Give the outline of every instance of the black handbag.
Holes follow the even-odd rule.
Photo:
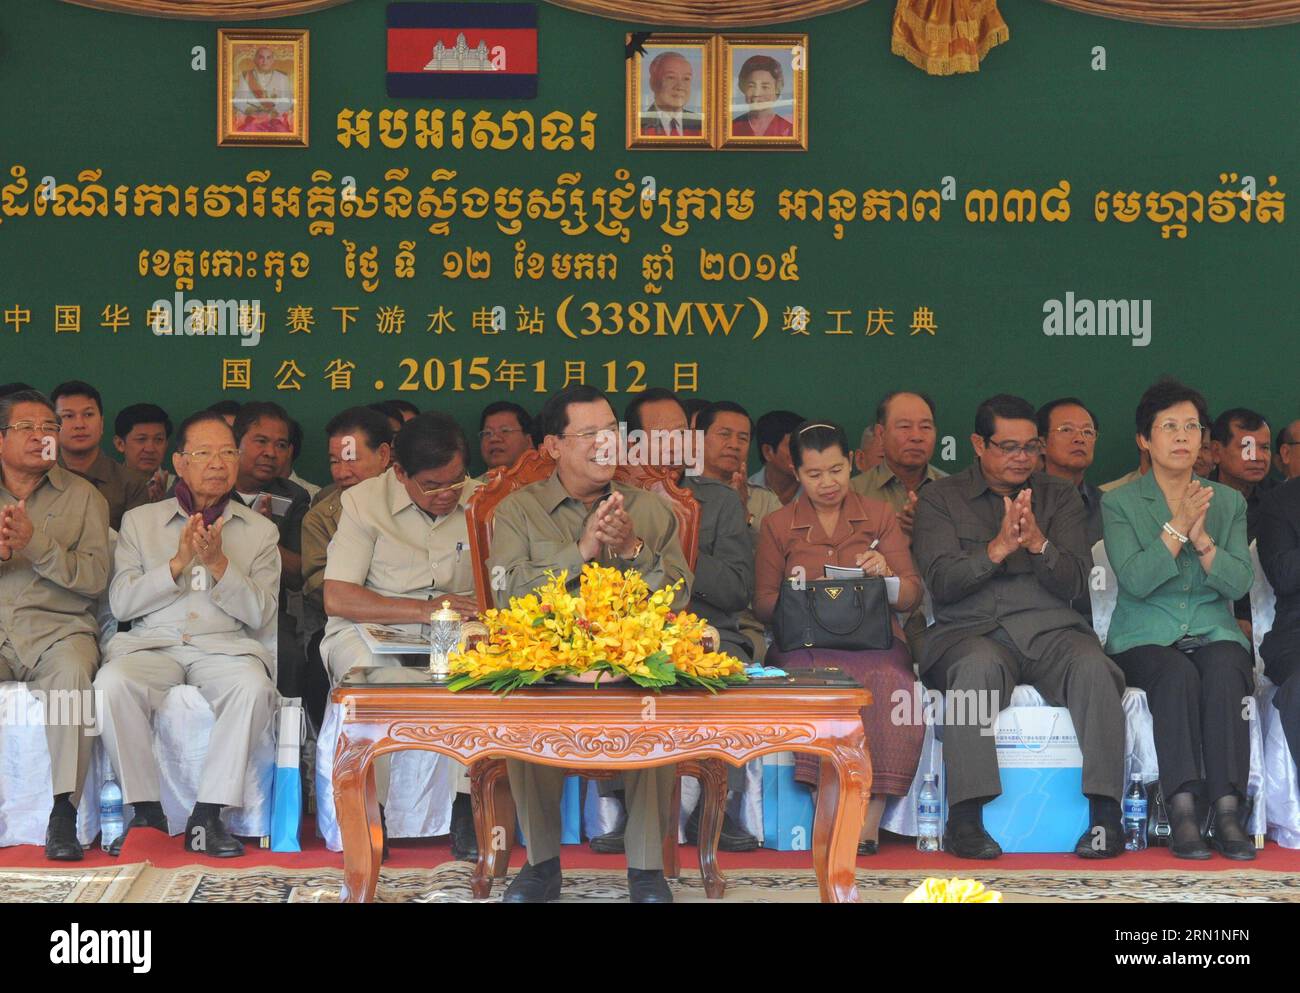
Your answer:
[[[782,584],[773,621],[775,640],[780,651],[788,652],[806,648],[853,650],[884,650],[892,647],[893,635],[886,583],[880,576],[848,579],[805,580],[798,586],[793,578]]]

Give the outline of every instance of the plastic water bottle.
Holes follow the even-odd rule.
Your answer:
[[[110,773],[101,790],[100,801],[101,846],[105,851],[124,833],[123,806],[123,797],[121,789]]]
[[[935,774],[925,774],[917,800],[917,851],[936,852],[940,850],[940,803]]]
[[[1135,773],[1131,777],[1131,783],[1123,798],[1122,809],[1123,826],[1125,838],[1125,848],[1130,851],[1138,851],[1147,849],[1148,799],[1140,775]]]

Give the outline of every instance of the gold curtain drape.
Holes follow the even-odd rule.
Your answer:
[[[295,16],[343,4],[351,0],[63,0],[74,5],[107,11],[157,17],[200,20],[256,20]]]
[[[1009,29],[998,10],[996,0],[898,0],[893,21],[891,51],[932,75],[978,72],[980,62],[991,48],[1009,39]]]
[[[1158,25],[1209,28],[1263,27],[1300,22],[1300,0],[1044,0],[1049,3],[1081,13]]]

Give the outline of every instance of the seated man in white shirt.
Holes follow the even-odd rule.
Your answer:
[[[465,433],[450,416],[430,412],[407,420],[393,443],[394,466],[379,476],[364,480],[343,493],[338,527],[328,546],[322,594],[328,621],[319,651],[335,687],[351,668],[397,666],[408,656],[371,653],[356,628],[357,623],[389,624],[427,638],[430,614],[446,600],[467,619],[477,612],[465,506],[478,484],[467,476],[469,449]],[[454,770],[459,783],[451,818],[452,856],[464,860],[478,858],[464,767],[457,763]],[[390,756],[382,756],[373,763],[381,815],[388,796]],[[427,651],[417,662],[427,667]]]
[[[152,749],[152,711],[169,689],[184,684],[197,686],[216,716],[195,804],[185,830],[184,849],[216,857],[241,856],[244,845],[222,825],[221,807],[242,805],[250,750],[269,727],[277,702],[274,668],[280,571],[277,528],[270,520],[231,498],[239,457],[232,430],[220,414],[207,411],[192,415],[179,429],[173,463],[179,478],[174,496],[126,513],[118,540],[109,597],[115,616],[132,622],[132,629],[112,636],[94,687],[101,692],[105,743],[133,817],[127,828],[168,829],[160,801],[159,773]],[[119,854],[125,833],[110,853]]]

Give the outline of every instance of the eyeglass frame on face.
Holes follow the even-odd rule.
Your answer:
[[[231,463],[239,461],[240,453],[237,447],[231,447],[212,449],[213,450],[200,449],[189,451],[180,450],[176,453],[200,463],[210,464],[214,455],[218,457],[223,463]]]
[[[618,431],[617,424],[613,426],[608,426],[598,429],[576,433],[572,432],[565,432],[556,436],[562,439],[575,439],[585,444],[589,445],[597,441],[600,436],[606,434],[617,435]]]
[[[1152,425],[1153,431],[1158,430],[1163,434],[1169,435],[1177,433],[1180,428],[1189,434],[1195,434],[1201,437],[1205,427],[1198,421],[1190,421],[1180,424],[1171,418]]]
[[[1023,444],[1018,444],[1009,440],[1004,442],[994,442],[991,436],[984,439],[985,450],[995,449],[1004,457],[1009,458],[1022,452],[1030,458],[1035,458],[1044,453],[1046,447],[1042,438],[1034,438]],[[1035,446],[1035,451],[1030,451],[1030,445]],[[1008,450],[1007,445],[1013,446]]]
[[[61,428],[61,420],[40,422],[23,420],[21,421],[13,422],[0,428],[0,432],[15,431],[21,434],[30,434],[39,431],[47,434],[58,434]]]
[[[432,489],[425,489],[421,483],[412,477],[408,477],[414,482],[423,496],[428,497],[434,496],[451,491],[461,489],[465,486],[469,479],[468,475],[466,472],[459,481],[453,484],[449,484],[436,487]]]
[[[1053,433],[1060,435],[1068,435],[1073,436],[1077,434],[1089,441],[1095,441],[1097,437],[1098,433],[1095,427],[1089,426],[1080,427],[1074,424],[1066,423],[1051,429]]]

